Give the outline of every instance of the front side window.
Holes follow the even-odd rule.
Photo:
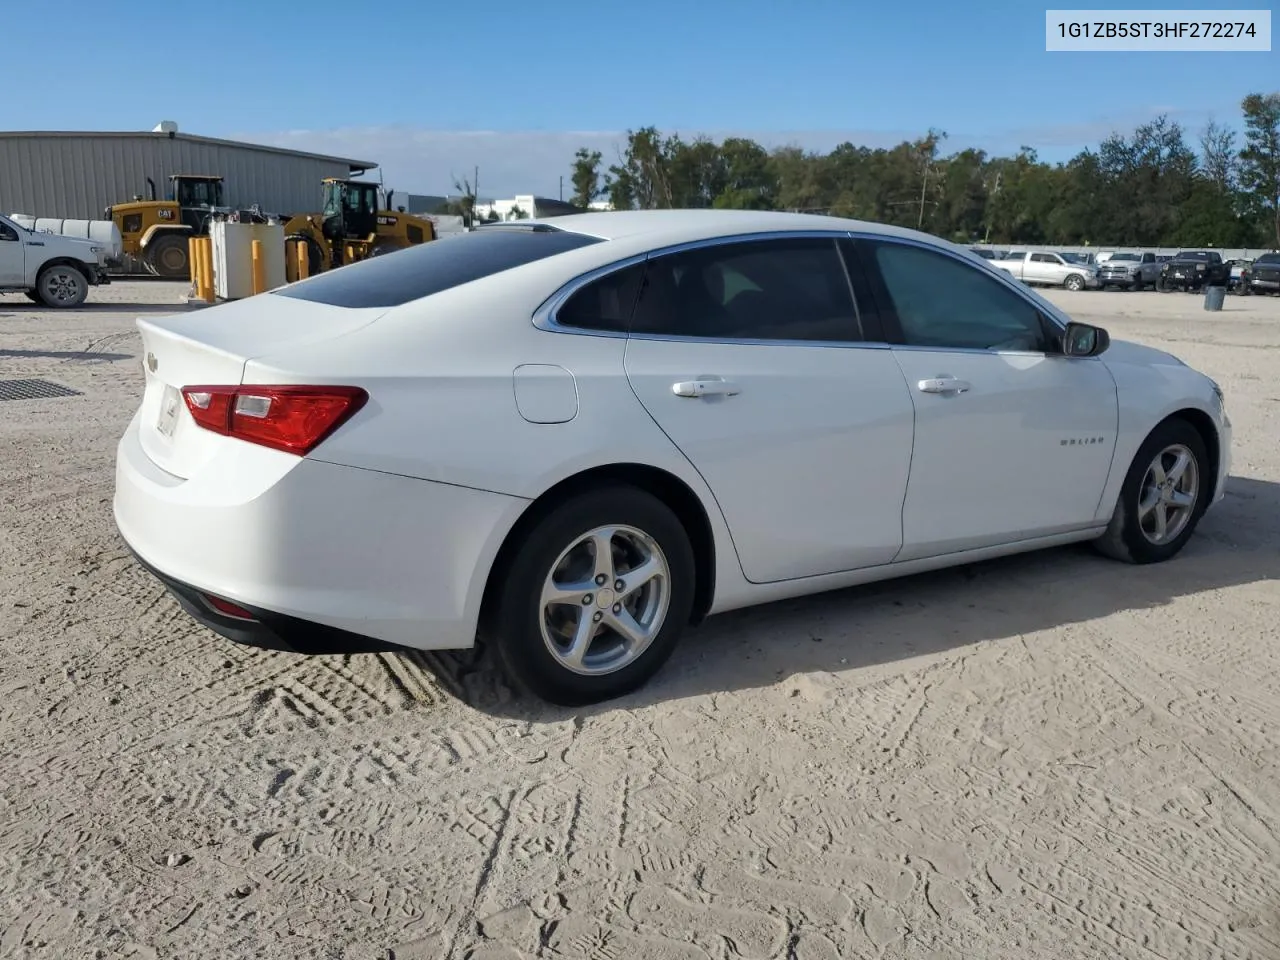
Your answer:
[[[19,239],[16,230],[6,222],[0,221],[0,241],[16,241]]]
[[[723,243],[650,258],[632,319],[632,333],[736,340],[852,341],[861,339],[853,293],[836,240],[825,238],[783,238]]]
[[[1060,264],[1061,260],[1056,255],[1048,253],[1033,253],[1031,259],[1034,262]]]
[[[981,269],[944,254],[909,244],[878,240],[869,246],[874,250],[873,259],[900,326],[904,344],[936,348],[1042,351],[1046,348],[1045,334],[1037,308]]]

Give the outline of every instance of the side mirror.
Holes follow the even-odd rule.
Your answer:
[[[1109,335],[1105,329],[1087,324],[1074,322],[1069,322],[1062,338],[1062,352],[1064,356],[1081,357],[1088,357],[1100,355],[1109,347],[1110,341]]]

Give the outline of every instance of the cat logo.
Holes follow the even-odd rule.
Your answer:
[[[156,212],[160,220],[173,220],[173,211],[171,210],[162,208]]]
[[[393,216],[381,215],[376,218],[379,226],[394,226],[397,222],[397,218]]]
[[[1059,441],[1061,446],[1074,446],[1095,445],[1105,443],[1105,437],[1086,437],[1084,438],[1065,438]]]

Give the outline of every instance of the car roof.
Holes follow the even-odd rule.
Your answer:
[[[790,212],[704,209],[604,211],[516,221],[511,224],[528,227],[538,225],[581,233],[607,240],[629,240],[655,247],[757,232],[822,230],[847,231],[925,240],[937,245],[939,238],[914,230],[847,218]]]

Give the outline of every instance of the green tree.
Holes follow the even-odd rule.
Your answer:
[[[1251,246],[1280,239],[1280,94],[1245,98],[1245,148],[1237,152],[1234,133],[1224,125],[1210,122],[1193,147],[1179,124],[1162,115],[1128,133],[1117,132],[1064,163],[1047,164],[1025,145],[1012,156],[993,156],[972,148],[945,155],[946,133],[936,130],[885,149],[844,142],[825,154],[788,145],[769,151],[750,139],[734,137],[718,143],[702,135],[687,141],[651,126],[631,131],[604,179],[604,191],[617,209],[702,208],[775,209],[825,213],[917,228],[960,242]],[[598,164],[591,151],[580,150],[574,160]]]
[[[585,148],[580,148],[575,155],[571,176],[574,193],[572,201],[578,207],[586,209],[601,195],[600,178],[600,168],[602,161],[601,151],[590,151]]]
[[[1242,105],[1245,127],[1245,146],[1239,157],[1239,180],[1251,211],[1270,222],[1270,233],[1277,247],[1280,247],[1280,92],[1266,95],[1252,94],[1244,98]]]

